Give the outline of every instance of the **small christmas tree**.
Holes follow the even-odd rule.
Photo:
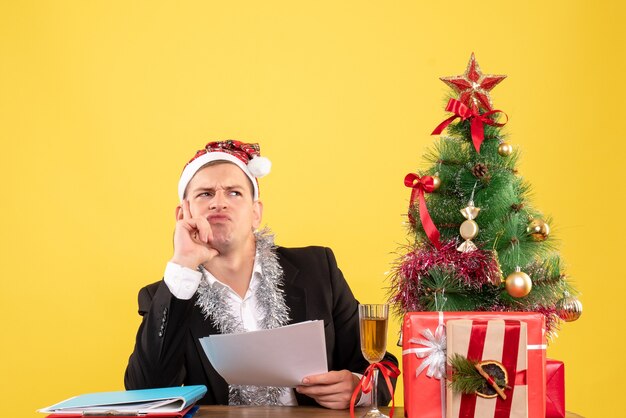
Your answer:
[[[420,173],[409,173],[404,184],[412,189],[408,215],[410,231],[415,241],[399,259],[391,277],[391,302],[400,316],[412,311],[532,311],[544,314],[549,335],[554,335],[560,320],[572,321],[580,316],[582,308],[575,291],[567,281],[549,227],[550,219],[546,219],[529,201],[530,186],[519,176],[516,167],[519,154],[505,140],[502,128],[508,117],[501,111],[493,108],[489,93],[506,76],[482,74],[473,53],[465,73],[458,76],[441,78],[459,95],[450,99],[445,110],[453,114],[438,126],[432,134],[438,134],[447,131],[425,157],[431,165]]]

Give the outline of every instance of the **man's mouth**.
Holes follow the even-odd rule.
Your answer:
[[[222,222],[229,221],[230,219],[230,217],[226,215],[220,215],[211,215],[207,218],[210,224],[211,223],[218,222]]]

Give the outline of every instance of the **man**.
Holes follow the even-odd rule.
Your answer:
[[[263,206],[259,198],[257,178],[267,174],[271,166],[268,160],[260,156],[258,145],[233,141],[209,142],[184,168],[178,187],[180,203],[176,209],[176,224],[174,236],[174,255],[167,265],[163,280],[144,287],[139,293],[139,312],[143,317],[125,375],[126,389],[202,384],[209,388],[201,404],[307,405],[316,404],[335,409],[348,408],[353,390],[368,364],[361,354],[359,339],[358,304],[336,264],[332,250],[321,247],[293,248],[274,247],[272,236],[265,231],[258,232],[262,217]],[[212,366],[201,348],[199,338],[217,333],[228,333],[267,329],[314,319],[324,320],[328,365],[330,372],[306,377],[297,389],[228,385]],[[379,405],[387,404],[391,398],[383,382],[379,382]],[[398,364],[393,355],[387,354],[386,359]]]

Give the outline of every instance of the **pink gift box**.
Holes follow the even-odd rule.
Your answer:
[[[545,418],[546,398],[546,388],[545,359],[547,343],[545,333],[545,320],[542,314],[530,312],[412,312],[405,315],[403,325],[403,357],[404,405],[405,415],[409,418],[445,418],[446,400],[446,381],[437,378],[438,374],[437,368],[443,363],[443,377],[445,377],[445,348],[447,344],[443,343],[443,355],[438,351],[441,346],[441,336],[445,334],[445,324],[448,320],[465,319],[480,320],[507,319],[524,321],[527,325],[528,363],[527,377],[528,403],[528,418]],[[419,340],[428,341],[427,345],[419,344]]]

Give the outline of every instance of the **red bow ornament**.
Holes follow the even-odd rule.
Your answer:
[[[470,108],[458,100],[451,98],[448,103],[445,110],[454,113],[454,115],[445,120],[437,126],[431,135],[440,135],[446,127],[453,121],[459,117],[463,121],[471,119],[471,135],[474,146],[477,152],[480,153],[480,148],[484,138],[484,124],[492,126],[502,127],[508,122],[508,116],[503,112],[499,110],[491,110],[481,114],[476,106]],[[498,123],[488,117],[496,113],[502,113],[507,119],[504,123]]]
[[[425,193],[430,193],[434,191],[434,182],[432,176],[426,176],[420,177],[416,174],[410,173],[405,176],[404,182],[405,186],[412,188],[410,203],[411,208],[414,204],[415,200],[419,197],[419,210],[421,223],[429,239],[438,250],[442,246],[439,240],[440,234],[429,214],[426,204]],[[409,219],[413,225],[416,223],[409,209]]]
[[[370,364],[364,373],[357,386],[356,386],[351,398],[350,407],[350,414],[351,418],[354,418],[354,411],[357,395],[361,391],[366,394],[372,391],[374,372],[377,368],[384,378],[389,392],[392,396],[392,407],[388,417],[393,418],[393,414],[395,406],[394,392],[392,383],[391,383],[390,378],[396,378],[400,375],[400,371],[396,365],[388,361],[383,361],[376,363]]]

